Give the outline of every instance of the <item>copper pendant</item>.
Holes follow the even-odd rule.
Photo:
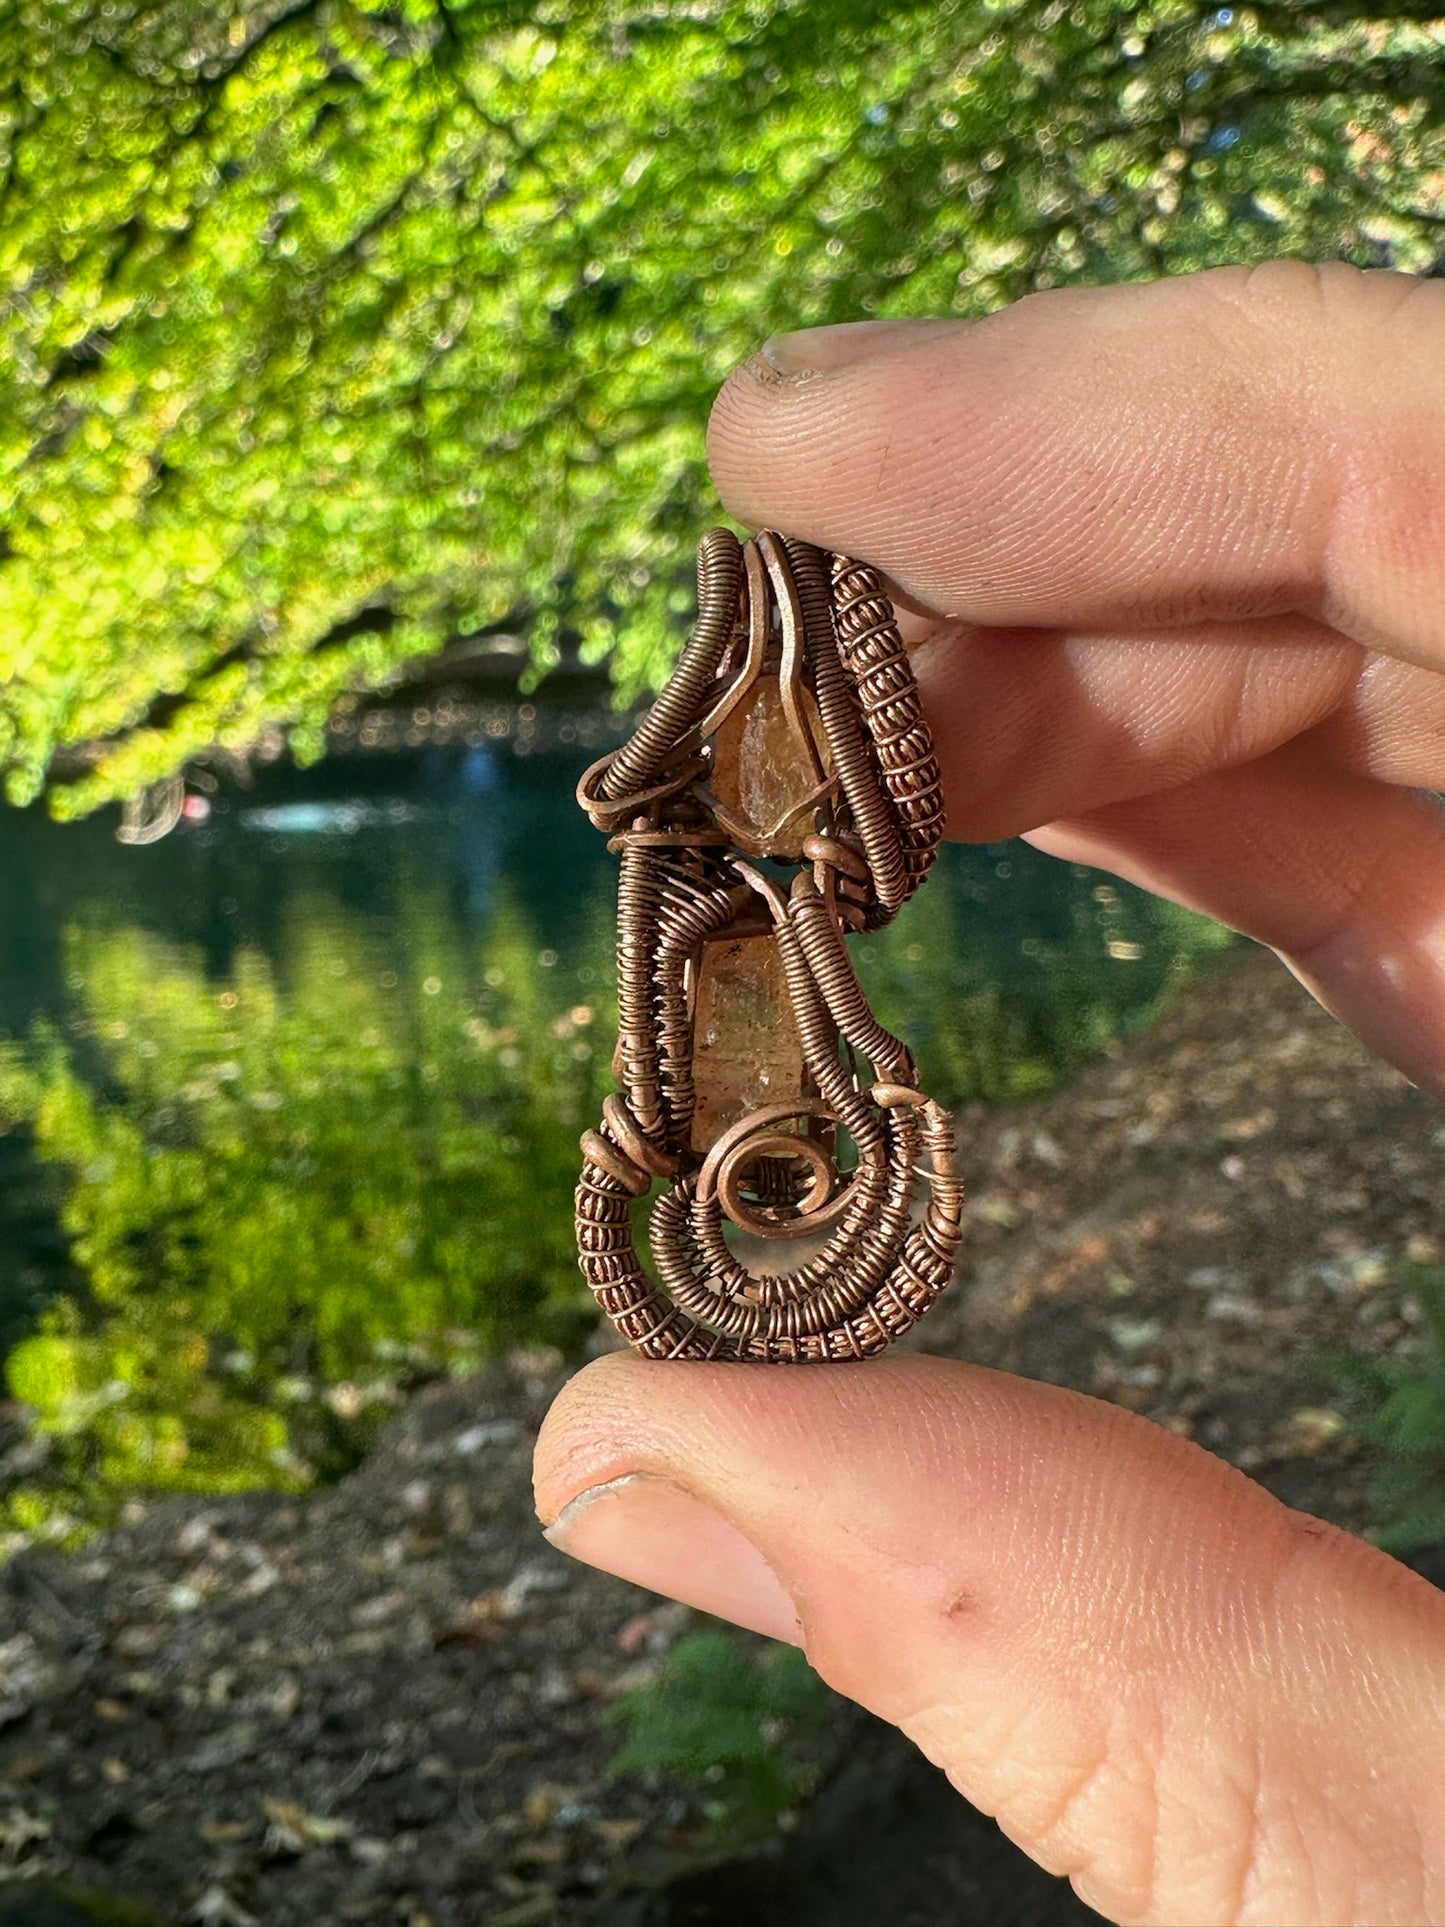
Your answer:
[[[699,551],[699,619],[672,678],[629,742],[588,769],[578,799],[620,855],[616,1082],[598,1130],[585,1133],[576,1211],[581,1268],[600,1306],[631,1345],[652,1357],[794,1361],[859,1358],[879,1352],[920,1317],[954,1276],[963,1199],[949,1114],[921,1091],[909,1049],[875,1020],[853,970],[845,935],[887,924],[928,873],[943,827],[939,775],[910,664],[880,578],[873,569],[770,531],[745,544],[715,528]],[[657,1282],[644,1270],[633,1231],[633,1210],[660,1180],[647,1231]]]

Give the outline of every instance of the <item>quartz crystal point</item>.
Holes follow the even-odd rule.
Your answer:
[[[804,1063],[777,944],[770,934],[712,941],[704,946],[698,969],[694,1003],[694,1071],[696,1098],[691,1137],[692,1149],[703,1154],[727,1128],[761,1106],[803,1094]],[[803,742],[785,706],[779,676],[765,672],[721,723],[714,738],[710,788],[717,801],[771,856],[797,861],[812,818],[805,806],[818,781],[816,713],[807,689],[798,688],[798,702],[812,742]],[[798,819],[779,836],[776,827],[796,811]]]
[[[722,722],[715,735],[711,788],[714,796],[743,825],[750,829],[759,848],[782,861],[800,860],[803,840],[811,827],[810,813],[801,808],[817,787],[817,772],[785,709],[778,675],[762,674],[738,706]],[[815,705],[807,689],[799,689],[799,703],[815,746],[818,739]],[[774,830],[794,811],[799,811],[795,821],[777,836]]]
[[[793,1024],[782,960],[771,934],[715,941],[703,947],[696,986],[693,1063],[696,1100],[690,1141],[695,1152],[705,1153],[725,1129],[765,1104],[802,1095],[804,1074],[802,1050]]]

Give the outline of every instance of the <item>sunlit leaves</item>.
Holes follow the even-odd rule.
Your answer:
[[[1154,5],[798,0],[634,10],[616,5],[270,0],[225,11],[195,4],[30,0],[0,15],[0,764],[17,801],[47,782],[62,815],[136,789],[217,740],[240,745],[274,722],[315,724],[336,696],[461,633],[525,624],[542,664],[567,626],[633,690],[659,676],[685,620],[690,547],[714,510],[701,460],[705,409],[726,370],[774,329],[873,313],[978,312],[1037,287],[1296,252],[1431,268],[1445,217],[1445,27],[1338,7]]]

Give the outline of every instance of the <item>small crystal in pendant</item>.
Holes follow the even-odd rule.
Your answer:
[[[803,1095],[804,1060],[794,1024],[781,957],[774,937],[770,934],[722,939],[704,945],[697,974],[694,1027],[694,1078],[696,1097],[691,1139],[693,1150],[704,1154],[727,1128],[763,1105]]]
[[[813,827],[811,812],[805,811],[776,839],[771,832],[814,791],[818,778],[783,706],[779,676],[764,673],[717,729],[710,786],[713,794],[732,815],[751,828],[760,847],[766,842],[769,855],[794,862],[801,857],[803,840]],[[809,690],[801,687],[798,698],[804,715],[812,723],[817,713]],[[812,732],[816,743],[819,732],[815,726]]]

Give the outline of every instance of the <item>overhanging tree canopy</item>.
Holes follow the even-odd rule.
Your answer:
[[[1155,273],[1294,251],[1431,270],[1445,229],[1445,20],[1428,8],[1273,3],[1246,9],[993,0],[703,0],[684,6],[530,0],[241,0],[234,10],[182,0],[0,0],[0,766],[12,801],[49,791],[64,816],[135,791],[216,743],[238,749],[278,722],[308,754],[334,698],[461,634],[522,622],[544,667],[565,624],[634,691],[658,676],[690,604],[690,548],[714,510],[701,458],[706,408],[725,371],[774,329],[873,314],[983,310],[1041,285]]]

